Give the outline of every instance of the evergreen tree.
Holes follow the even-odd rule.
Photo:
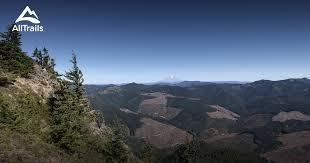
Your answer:
[[[81,70],[79,68],[77,62],[77,58],[75,54],[73,52],[71,62],[73,64],[72,69],[69,70],[69,72],[66,72],[65,77],[70,81],[72,85],[71,85],[73,89],[78,100],[78,101],[82,101],[83,99],[84,92],[83,85],[84,80],[83,78],[83,74]]]
[[[143,148],[141,153],[142,157],[144,163],[150,163],[152,159],[152,149],[151,145],[147,144],[143,147]]]
[[[175,152],[173,160],[177,160],[177,162],[186,163],[193,163],[197,162],[198,154],[199,149],[200,151],[199,142],[199,141],[194,138],[194,140],[193,141],[187,140],[187,143],[179,146],[179,147]]]
[[[43,69],[47,69],[49,61],[50,61],[50,57],[48,53],[48,50],[44,47],[42,51],[37,49],[37,48],[35,49],[33,53],[34,61],[36,61]]]
[[[54,70],[56,65],[55,62],[55,61],[52,57],[50,61],[50,66],[52,70]]]
[[[72,80],[68,81],[67,80],[59,79],[60,87],[55,93],[55,97],[51,98],[49,101],[50,110],[52,119],[52,124],[50,138],[51,141],[63,149],[70,153],[80,153],[86,149],[87,139],[86,140],[87,135],[86,128],[87,124],[86,119],[87,121],[87,114],[84,110],[89,109],[85,105],[81,105],[80,97],[77,93],[76,88]],[[80,69],[77,67],[76,56],[74,60],[74,67],[77,68],[79,73],[82,73]],[[77,75],[70,71],[72,73],[68,73],[68,77],[72,77],[69,79],[75,79],[71,76]],[[48,54],[46,49],[43,49],[43,54]],[[82,82],[80,84],[82,87]],[[82,92],[82,96],[84,92]]]
[[[50,57],[47,49],[44,47],[42,51],[43,52],[42,55],[42,59],[43,63],[42,61],[42,67],[47,70],[51,67],[50,64]]]
[[[32,56],[34,61],[37,63],[39,63],[39,51],[36,47],[35,49]]]
[[[70,90],[69,86],[67,81],[62,80],[60,83],[60,89],[55,92],[55,97],[50,99],[49,103],[52,120],[52,125],[50,135],[50,141],[70,153],[74,153],[78,151],[81,146],[85,143],[82,139],[83,116],[81,116],[78,109],[79,105],[75,101],[74,97],[74,92]]]
[[[42,50],[42,51],[36,48],[33,53],[33,60],[40,65],[42,69],[44,69],[55,76],[56,78],[60,75],[55,71],[55,60],[52,58],[51,58],[49,53],[47,49],[47,48],[44,47]]]
[[[126,162],[128,159],[128,154],[129,156],[128,150],[124,143],[123,142],[123,136],[121,132],[122,131],[119,131],[118,127],[113,127],[112,130],[112,134],[110,135],[106,138],[107,140],[104,147],[104,152],[106,156],[105,159],[106,162],[115,163],[119,163]]]
[[[21,34],[17,31],[12,31],[13,27],[13,23],[12,25],[9,25],[7,29],[9,29],[6,32],[0,33],[1,41],[2,42],[6,44],[12,49],[9,49],[15,51],[19,52],[22,52],[21,47],[22,44],[21,39]]]
[[[37,58],[35,59],[38,64],[43,68],[43,58],[42,51],[37,49],[38,48],[36,48],[33,53],[33,57],[34,56]]]
[[[7,32],[1,33],[0,34],[0,67],[6,71],[15,74],[19,75],[23,77],[28,77],[28,76],[33,70],[33,62],[30,57],[29,57],[24,53],[22,52],[21,47],[21,34],[17,31],[12,31],[13,25],[11,25],[10,27],[9,25]]]

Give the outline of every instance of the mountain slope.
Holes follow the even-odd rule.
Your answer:
[[[147,85],[131,84],[118,86],[117,91],[105,91],[113,89],[109,86],[88,86],[86,90],[92,105],[96,109],[102,111],[109,124],[114,119],[119,119],[129,127],[132,136],[140,135],[141,127],[146,131],[152,129],[149,125],[149,129],[142,123],[144,118],[150,118],[157,123],[162,123],[167,125],[171,125],[189,133],[196,139],[204,141],[211,145],[218,144],[223,147],[228,148],[261,154],[276,150],[281,147],[282,142],[278,139],[283,134],[299,132],[310,130],[310,121],[306,118],[310,116],[310,79],[302,78],[304,79],[292,79],[277,81],[270,81],[264,80],[251,83],[241,84],[216,84],[212,83],[204,85],[191,85],[184,87],[164,85]],[[174,108],[180,111],[171,118],[166,118],[164,115],[169,112],[167,108]],[[148,135],[146,139],[145,136],[137,136],[156,147],[152,141],[150,140],[152,136]],[[301,157],[305,157],[307,153],[307,148],[300,152]],[[160,138],[164,140],[170,140],[169,136]],[[275,159],[278,157],[271,157],[263,155],[270,159]],[[153,136],[154,138],[158,135],[154,132]],[[122,108],[127,108],[125,113]],[[300,139],[296,141],[304,141]]]
[[[130,150],[124,143],[120,128],[114,127],[107,127],[101,114],[90,107],[83,88],[83,75],[77,64],[77,58],[75,54],[72,55],[72,68],[65,74],[64,78],[60,78],[59,74],[54,70],[55,63],[46,48],[34,50],[33,59],[26,55],[21,48],[21,35],[9,26],[8,32],[1,33],[0,38],[0,147],[0,162],[109,162],[130,162],[134,157],[130,154]]]

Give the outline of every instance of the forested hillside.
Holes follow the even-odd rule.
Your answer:
[[[85,95],[83,85],[83,76],[82,71],[78,68],[77,56],[73,53],[71,62],[73,67],[61,76],[54,68],[56,63],[49,53],[47,48],[33,50],[32,58],[23,52],[21,46],[21,34],[15,31],[13,33],[10,25],[7,32],[1,33],[0,42],[0,162],[105,162],[127,162],[134,159],[130,154],[130,150],[123,142],[122,136],[120,128],[105,126],[102,114],[92,109]]]
[[[151,85],[145,85],[132,83],[127,85],[85,86],[93,108],[103,111],[107,123],[117,119],[124,123],[130,131],[130,141],[141,141],[152,146],[155,151],[169,151],[174,154],[164,156],[161,152],[159,159],[172,161],[180,160],[184,155],[179,152],[184,148],[184,144],[191,142],[191,138],[185,139],[187,133],[191,135],[193,141],[199,141],[200,145],[195,147],[199,154],[194,162],[213,159],[219,161],[231,157],[241,159],[235,162],[241,162],[243,158],[257,160],[260,156],[278,162],[299,160],[299,162],[305,162],[309,159],[310,112],[310,79],[290,79],[278,81],[263,80],[251,83],[239,84],[219,84],[206,82],[191,86]],[[170,149],[161,144],[163,140],[168,140]],[[156,152],[152,152],[156,158]],[[285,154],[285,158],[280,156]]]

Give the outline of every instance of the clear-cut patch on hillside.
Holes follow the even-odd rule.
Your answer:
[[[135,135],[136,137],[144,139],[147,142],[153,145],[158,148],[165,148],[174,146],[179,144],[183,144],[191,141],[192,139],[192,135],[182,130],[171,125],[169,125],[153,120],[149,118],[144,118],[140,121],[143,123],[142,127],[137,129]]]
[[[281,112],[276,115],[272,118],[272,121],[276,121],[283,122],[290,120],[295,120],[306,121],[310,121],[310,116],[308,115],[306,115],[298,111],[291,111],[289,112]]]
[[[120,108],[120,111],[130,114],[139,114],[137,113],[125,108]]]
[[[144,93],[140,95],[147,96],[155,97],[153,98],[142,101],[139,107],[139,111],[137,112],[144,114],[144,115],[148,115],[154,117],[158,117],[166,119],[171,119],[178,115],[181,111],[181,109],[171,107],[167,107],[167,102],[169,97],[175,97],[172,95],[160,92],[156,92],[152,93]]]
[[[287,134],[283,134],[278,137],[278,139],[282,144],[279,148],[270,152],[263,154],[264,157],[270,160],[277,162],[308,162],[310,159],[310,132],[308,131],[301,131],[299,132],[291,133]]]
[[[99,94],[116,94],[121,92],[122,90],[122,88],[118,86],[111,86],[103,90],[99,91]]]
[[[310,131],[302,131],[293,133],[285,134],[284,134],[278,137],[279,141],[281,141],[282,145],[281,149],[292,148],[305,145],[310,144]]]
[[[250,134],[243,134],[231,133],[227,133],[223,134],[222,132],[222,134],[205,139],[203,140],[207,143],[216,146],[229,148],[238,150],[247,151],[254,151],[257,147],[257,146],[253,141],[254,136]]]
[[[208,105],[212,108],[216,110],[217,111],[211,112],[207,112],[208,116],[212,118],[219,119],[229,119],[235,121],[240,117],[239,115],[225,108],[218,105]]]

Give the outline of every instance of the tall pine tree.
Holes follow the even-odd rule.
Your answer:
[[[43,64],[43,58],[41,50],[39,50],[36,48],[33,53],[34,61],[37,62],[41,67]]]
[[[44,47],[42,51],[43,52],[42,55],[43,60],[42,67],[46,69],[46,70],[50,68],[50,57],[47,49]]]
[[[70,68],[69,72],[66,72],[65,77],[68,79],[75,94],[77,102],[78,103],[82,106],[86,106],[88,105],[87,101],[84,96],[85,90],[84,92],[83,84],[84,80],[83,78],[83,74],[81,70],[80,70],[78,66],[76,54],[74,53],[72,53],[72,57],[71,62],[73,64],[71,70]],[[81,108],[87,109],[87,107],[83,107]],[[81,110],[81,112],[85,111],[86,110]]]
[[[52,58],[51,58],[47,48],[44,47],[42,50],[42,51],[36,48],[33,53],[33,59],[37,64],[41,66],[42,69],[44,69],[50,73],[54,75],[55,79],[56,78],[60,75],[54,70],[56,63],[55,65],[55,60]]]
[[[76,103],[74,93],[69,87],[68,81],[62,80],[58,83],[60,83],[60,90],[56,91],[54,97],[49,99],[49,103],[52,122],[50,133],[50,141],[58,146],[63,149],[70,153],[78,152],[80,147],[86,143],[82,139],[83,116],[80,115],[78,107],[80,107],[78,103]]]
[[[126,146],[123,141],[124,134],[123,136],[122,132],[117,125],[120,125],[118,124],[114,124],[117,126],[112,127],[112,134],[108,135],[106,139],[105,145],[104,152],[106,156],[105,159],[106,162],[113,163],[121,163],[128,162],[129,152]]]
[[[28,57],[23,51],[22,53],[21,44],[22,46],[21,39],[21,34],[17,31],[12,31],[13,25],[8,26],[8,27],[6,32],[0,33],[0,67],[8,72],[19,75],[23,77],[28,77],[28,76],[33,70],[33,62],[30,57]]]
[[[9,25],[6,32],[0,33],[1,41],[2,42],[3,42],[12,48],[11,50],[15,50],[16,51],[21,52],[21,44],[22,46],[21,38],[21,34],[17,31],[12,31],[13,27],[13,25]]]

